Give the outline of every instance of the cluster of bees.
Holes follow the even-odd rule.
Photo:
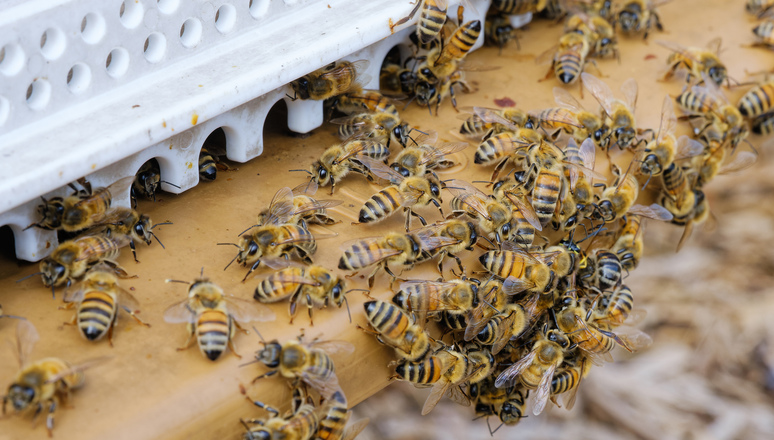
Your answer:
[[[619,97],[601,80],[582,70],[587,58],[617,55],[615,30],[646,35],[652,27],[661,28],[654,1],[493,1],[484,26],[477,20],[465,22],[459,9],[456,27],[448,21],[445,0],[424,0],[397,26],[419,12],[412,69],[398,57],[388,56],[380,72],[380,92],[362,89],[367,61],[335,62],[290,83],[296,98],[323,100],[344,116],[333,119],[341,140],[328,148],[305,170],[310,180],[294,188],[282,187],[235,243],[217,243],[238,248],[234,261],[248,268],[244,281],[263,265],[272,270],[255,287],[253,301],[232,297],[202,274],[188,285],[188,296],[163,312],[166,322],[187,324],[189,339],[180,351],[196,343],[204,356],[214,362],[229,348],[237,357],[232,339],[249,322],[274,320],[274,312],[264,304],[288,300],[291,323],[301,305],[306,305],[311,325],[315,308],[348,306],[347,290],[351,276],[364,269],[369,293],[382,269],[390,278],[389,289],[399,283],[391,302],[372,299],[363,304],[369,328],[359,327],[396,351],[393,378],[432,388],[422,412],[428,414],[444,396],[473,408],[477,417],[497,417],[503,425],[516,425],[529,411],[539,415],[549,402],[571,409],[582,380],[594,366],[612,361],[611,351],[618,345],[633,353],[652,342],[647,335],[630,327],[644,317],[624,279],[642,257],[644,218],[673,222],[686,228],[681,242],[711,213],[702,187],[718,174],[744,169],[756,161],[756,150],[743,148],[748,132],[771,133],[773,85],[768,81],[753,88],[734,107],[719,88],[729,78],[715,51],[659,42],[671,51],[664,81],[684,72],[688,83],[675,101],[692,124],[693,137],[676,135],[678,120],[670,96],[664,99],[659,129],[644,129],[636,124],[637,82],[625,81]],[[161,181],[158,163],[148,162],[136,176],[93,191],[83,180],[70,196],[44,199],[37,227],[86,234],[63,242],[39,267],[45,287],[68,286],[63,299],[78,310],[72,322],[86,339],[95,341],[112,334],[119,307],[139,322],[137,302],[117,281],[129,275],[115,262],[121,248],[129,244],[136,258],[135,241],[155,238],[150,219],[134,210],[111,207],[112,196],[132,187],[134,193],[154,200]],[[566,89],[553,88],[556,107],[535,110],[470,108],[458,134],[465,142],[440,142],[435,132],[414,127],[402,119],[391,96],[410,97],[432,111],[448,96],[455,107],[454,86],[466,88],[464,59],[483,30],[488,41],[502,47],[515,36],[507,16],[542,11],[555,17],[569,14],[559,46],[552,49],[552,72],[565,84],[579,80],[600,105],[601,111],[586,110]],[[239,391],[270,416],[242,421],[245,439],[353,439],[369,421],[348,424],[350,413],[330,355],[350,355],[355,347],[346,342],[299,339],[265,342],[254,358],[270,370],[259,378],[279,374],[292,382],[292,409],[286,414]],[[102,358],[74,366],[55,358],[27,362],[38,332],[23,318],[16,329],[20,371],[3,400],[17,411],[48,411],[47,429],[52,432],[54,411],[83,380],[83,371]],[[313,261],[318,240],[336,235],[312,233],[312,227],[338,224],[326,210],[343,202],[316,198],[318,187],[330,186],[331,195],[351,172],[382,186],[359,209],[357,225],[383,222],[403,210],[404,228],[375,237],[357,238],[343,244],[337,270],[352,273],[346,277]],[[477,182],[438,177],[471,142],[478,144],[472,160],[486,180]],[[434,260],[440,279],[403,279],[401,272]],[[202,152],[201,177],[211,181],[219,167],[216,152]],[[415,209],[432,204],[439,209],[439,221],[429,222]],[[603,151],[614,180],[608,184],[596,155]],[[482,268],[469,273],[462,259],[477,258]],[[443,210],[443,190],[451,194],[446,216]],[[651,205],[637,204],[650,196]],[[411,228],[415,217],[423,226]],[[454,270],[443,264],[454,259]],[[484,183],[488,193],[473,184]]]
[[[745,6],[747,12],[755,16],[762,21],[756,26],[752,30],[756,40],[753,46],[760,46],[766,48],[772,48],[774,45],[774,19],[772,19],[772,9],[774,6],[774,1],[768,0],[747,0]]]

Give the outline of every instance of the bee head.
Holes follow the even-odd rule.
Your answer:
[[[313,165],[313,178],[315,178],[320,185],[326,185],[330,180],[330,174],[327,168],[323,164],[322,162],[318,161]]]
[[[10,401],[15,411],[19,412],[27,408],[34,402],[36,394],[35,389],[32,387],[20,384],[13,384],[9,389],[8,394],[4,399],[4,403],[6,400]]]
[[[282,350],[282,347],[280,343],[276,341],[273,341],[266,344],[264,348],[258,352],[256,356],[257,360],[263,363],[270,368],[277,368],[280,363],[280,358]]]
[[[472,250],[473,250],[473,246],[476,244],[478,237],[476,230],[476,228],[473,222],[467,222],[467,225],[469,229],[470,233],[470,240],[469,238],[470,243],[468,247],[465,249]]]
[[[430,193],[431,193],[433,198],[435,199],[439,199],[440,197],[440,190],[439,186],[436,182],[430,181],[429,184]]]
[[[331,290],[331,294],[333,301],[336,305],[340,307],[343,303],[345,299],[343,282],[339,279]]]
[[[711,79],[719,86],[726,80],[727,76],[727,71],[725,67],[721,65],[716,65],[708,69],[708,74]]]
[[[624,10],[619,13],[618,18],[618,22],[624,32],[629,32],[635,30],[637,26],[638,20],[638,14],[628,11]]]
[[[65,266],[58,262],[50,259],[46,259],[40,262],[40,267],[42,275],[42,279],[44,286],[49,287],[59,284],[64,279],[67,277],[69,272]]]
[[[309,81],[307,77],[302,77],[297,80],[291,83],[292,88],[296,93],[298,98],[303,99],[309,99],[309,85],[310,87]]]
[[[133,226],[133,230],[136,235],[141,238],[145,241],[147,245],[151,245],[151,238],[152,234],[151,231],[152,227],[150,219],[147,215],[142,215],[137,223]]]

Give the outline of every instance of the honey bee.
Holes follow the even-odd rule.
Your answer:
[[[474,158],[474,163],[481,165],[485,165],[496,164],[493,174],[490,180],[492,182],[496,180],[501,170],[510,162],[520,166],[523,163],[525,154],[523,154],[529,146],[542,143],[543,137],[539,132],[533,129],[515,127],[515,131],[508,131],[491,136],[485,139],[477,148]]]
[[[240,385],[240,391],[254,405],[265,410],[273,416],[265,420],[255,419],[240,420],[246,430],[242,438],[246,440],[263,440],[276,439],[299,440],[310,440],[317,433],[321,419],[326,412],[330,404],[315,408],[308,397],[305,401],[303,392],[298,387],[293,391],[292,408],[291,413],[285,417],[280,417],[278,410],[259,401],[254,401],[248,397],[245,388]]]
[[[51,357],[32,362],[28,359],[35,344],[39,339],[39,335],[33,324],[26,320],[20,320],[17,326],[16,337],[16,356],[20,369],[9,386],[7,393],[3,398],[3,416],[9,402],[16,414],[34,411],[33,422],[40,413],[45,409],[47,413],[46,420],[46,427],[50,438],[53,433],[55,411],[61,405],[67,407],[72,391],[82,386],[85,381],[84,370],[108,358],[99,358],[74,366],[63,360]]]
[[[117,278],[111,268],[103,263],[99,263],[90,269],[77,289],[68,290],[64,296],[64,302],[69,304],[65,308],[69,309],[76,305],[77,311],[72,320],[68,324],[77,326],[82,336],[86,339],[92,341],[98,341],[107,334],[109,343],[113,347],[112,338],[114,327],[118,317],[118,309],[122,309],[140,324],[150,328],[150,325],[139,319],[136,315],[139,311],[139,303],[129,292],[119,286]]]
[[[639,171],[651,177],[660,175],[672,162],[701,154],[705,147],[698,142],[686,136],[682,136],[678,139],[674,134],[677,124],[677,119],[670,96],[666,95],[662,108],[661,120],[657,136],[645,146],[640,155],[642,156]]]
[[[325,100],[346,93],[362,90],[362,84],[368,83],[368,78],[360,73],[367,69],[370,64],[366,59],[353,62],[347,61],[333,62],[290,83],[294,93],[292,99],[313,100]]]
[[[617,334],[600,328],[593,323],[588,322],[590,317],[583,318],[588,315],[582,306],[578,305],[577,300],[568,296],[563,299],[562,303],[564,307],[556,316],[556,323],[559,328],[572,342],[595,362],[602,361],[612,362],[612,357],[609,352],[618,344],[632,353],[649,345],[653,340],[646,334],[636,330],[631,335]]]
[[[699,189],[694,189],[694,209],[687,215],[685,217],[673,219],[673,223],[681,226],[685,226],[683,233],[678,243],[676,251],[678,252],[687,241],[691,234],[694,226],[704,223],[710,215],[710,210],[709,203],[703,191]]]
[[[338,268],[342,270],[358,270],[371,265],[377,265],[368,276],[369,289],[373,286],[374,279],[378,270],[382,267],[394,280],[396,277],[389,267],[389,263],[411,266],[422,258],[426,258],[424,254],[431,254],[437,249],[455,242],[455,240],[448,237],[435,236],[432,228],[428,229],[424,228],[416,232],[408,234],[389,233],[382,237],[365,238],[353,240],[343,244],[344,252],[338,263]]]
[[[414,16],[421,6],[421,10],[420,17],[417,23],[416,35],[418,41],[421,46],[425,46],[433,42],[443,28],[446,21],[446,13],[448,5],[448,0],[423,0],[417,1],[415,7],[408,16],[403,18],[395,23],[390,25],[391,29],[408,21]]]
[[[649,206],[634,204],[639,194],[639,183],[632,174],[626,173],[622,176],[618,175],[616,184],[604,189],[597,205],[597,209],[592,217],[599,218],[608,223],[620,218],[628,213],[658,220],[667,221],[672,220],[672,214],[657,204],[653,204]],[[674,167],[674,163],[666,169],[674,168]],[[666,172],[662,173],[662,179]]]
[[[751,123],[751,128],[753,133],[760,135],[765,135],[767,136],[774,133],[774,112],[770,112],[759,116],[753,119]]]
[[[541,12],[546,7],[548,0],[492,0],[492,7],[505,14],[512,15],[516,15]]]
[[[634,300],[632,292],[628,286],[621,284],[611,293],[602,295],[600,303],[601,311],[595,314],[593,320],[596,324],[601,325],[609,329],[622,325],[630,317],[630,323],[635,323],[641,321],[646,315],[645,309],[638,309],[634,308]]]
[[[454,87],[459,86],[466,93],[471,93],[475,90],[464,80],[464,76],[462,71],[454,71],[451,75],[436,83],[429,82],[425,80],[418,81],[415,87],[414,94],[418,104],[422,106],[426,106],[432,115],[432,106],[435,105],[435,114],[438,115],[440,104],[445,97],[451,97],[452,106],[457,110],[457,105]],[[469,68],[466,70],[474,70]]]
[[[411,130],[409,124],[401,120],[400,116],[396,112],[380,111],[374,112],[363,112],[347,117],[331,119],[331,123],[339,125],[338,134],[341,139],[372,139],[384,144],[388,149],[392,142],[396,142],[405,148],[410,140],[409,134]]]
[[[446,182],[447,188],[455,197],[451,200],[450,205],[454,214],[459,215],[465,214],[469,217],[476,220],[481,231],[488,237],[492,238],[498,243],[510,239],[512,232],[511,226],[512,211],[510,207],[493,198],[488,196],[471,184],[461,180],[454,179]]]
[[[369,90],[364,91],[352,92],[341,95],[336,99],[335,106],[337,110],[348,115],[357,114],[365,112],[372,113],[377,113],[382,112],[391,114],[397,117],[399,116],[398,110],[392,100],[384,96],[377,91]]]
[[[757,26],[753,28],[752,32],[756,37],[756,42],[752,45],[767,48],[771,48],[774,44],[774,21],[769,19],[763,22]]]
[[[308,183],[302,184],[292,190],[287,187],[282,188],[275,193],[268,207],[260,212],[255,227],[286,224],[297,225],[306,228],[309,223],[328,225],[336,224],[335,220],[329,217],[326,209],[341,204],[340,200],[317,200],[312,197],[318,188],[315,180]]]
[[[588,38],[581,34],[574,32],[569,32],[562,35],[557,46],[548,50],[536,60],[541,64],[547,57],[551,56],[551,65],[544,79],[547,79],[554,75],[564,84],[572,84],[580,78],[584,68],[587,58],[591,51],[591,45]]]
[[[128,244],[129,240],[127,236],[116,236],[112,237],[87,235],[61,243],[51,254],[40,262],[40,272],[44,286],[52,288],[52,296],[55,287],[64,284],[70,285],[74,279],[81,277],[89,268],[99,262],[105,262],[114,267],[114,271],[121,276],[126,277],[127,275],[114,260],[119,254],[120,248]]]
[[[311,256],[317,251],[317,244],[314,236],[305,228],[300,226],[287,224],[277,226],[270,224],[256,228],[250,233],[246,233],[241,236],[239,244],[233,243],[219,243],[219,245],[234,245],[240,250],[233,260],[244,266],[251,264],[250,269],[243,279],[243,283],[262,262],[269,267],[276,268],[282,267],[281,258],[287,260],[292,256],[298,258],[305,263],[312,264]]]
[[[768,112],[774,107],[772,100],[774,97],[774,81],[768,81],[757,85],[751,89],[741,97],[737,106],[741,114],[748,118],[756,117]]]
[[[507,304],[502,308],[501,312],[490,318],[476,336],[476,338],[482,345],[492,345],[491,353],[495,355],[501,352],[510,339],[519,337],[529,326],[530,318],[522,306],[515,304]]]
[[[425,250],[424,254],[427,259],[433,258],[439,255],[438,264],[439,273],[443,274],[443,261],[448,256],[454,258],[461,273],[465,273],[461,259],[455,255],[464,250],[472,250],[477,241],[478,237],[475,225],[471,222],[460,219],[451,219],[426,227],[433,232],[433,236],[449,239],[447,243],[441,244],[432,250]],[[421,257],[417,262],[424,261]]]
[[[508,297],[503,290],[503,283],[495,278],[491,277],[479,286],[480,298],[479,305],[471,311],[468,321],[460,330],[465,330],[464,339],[467,342],[477,338],[489,321],[507,307]]]
[[[584,72],[582,76],[583,84],[600,104],[611,121],[609,125],[612,138],[620,149],[634,147],[640,142],[636,140],[636,125],[634,115],[637,100],[638,88],[636,81],[632,78],[625,81],[621,87],[624,97],[624,101],[615,99],[612,90],[602,81],[594,76]]]
[[[416,86],[417,76],[415,72],[398,63],[385,62],[380,71],[380,80],[379,89],[385,94],[391,96],[409,96],[413,94]]]
[[[448,168],[454,165],[454,162],[446,157],[447,156],[463,150],[469,145],[465,142],[458,142],[454,143],[443,143],[437,146],[433,146],[428,144],[420,144],[416,146],[410,146],[401,151],[390,166],[394,170],[407,178],[413,176],[423,176],[428,173],[433,173],[433,170],[439,168]]]
[[[635,34],[643,32],[643,38],[647,38],[651,28],[654,26],[660,31],[664,30],[655,8],[672,0],[627,0],[617,11],[615,19],[615,24],[619,25],[623,33],[628,34]]]
[[[132,209],[120,208],[116,208],[110,212],[106,218],[101,223],[104,227],[104,232],[108,237],[121,236],[126,236],[135,261],[137,261],[135,241],[142,241],[150,246],[152,238],[156,240],[163,249],[165,247],[152,230],[158,226],[173,224],[169,222],[159,223],[154,225],[149,217]],[[101,227],[97,225],[97,230]]]
[[[515,181],[511,176],[506,179],[499,181],[493,185],[494,197],[501,202],[511,206],[512,219],[511,236],[510,240],[519,245],[526,248],[531,246],[535,237],[536,231],[542,231],[542,226],[540,220],[531,203],[527,198],[527,194],[521,183]]]
[[[365,157],[360,159],[373,174],[392,183],[393,184],[381,190],[365,202],[359,213],[358,223],[373,223],[381,221],[393,214],[401,207],[406,213],[405,230],[409,232],[411,216],[417,217],[424,226],[428,225],[424,218],[413,210],[413,206],[423,206],[433,203],[438,209],[442,217],[440,186],[430,175],[405,177],[381,162]]]
[[[579,272],[579,277],[582,284],[595,287],[604,292],[608,290],[616,288],[621,282],[623,275],[623,266],[615,253],[602,249],[595,249],[594,251],[586,255],[585,266]]]
[[[160,180],[160,167],[157,159],[152,159],[142,165],[138,171],[132,184],[131,192],[133,200],[141,196],[156,201],[156,193],[159,189],[162,182],[173,187],[180,189],[180,187],[167,181]]]
[[[488,139],[491,135],[511,131],[514,126],[517,128],[535,128],[534,124],[527,113],[517,108],[496,109],[492,109],[481,107],[466,107],[459,110],[471,116],[460,115],[465,118],[460,128],[460,134],[472,139]],[[476,157],[478,159],[478,151]]]
[[[551,384],[551,399],[556,403],[553,396],[561,394],[567,393],[563,400],[563,403],[566,409],[571,410],[574,406],[575,401],[582,378],[586,376],[590,370],[592,364],[585,356],[580,355],[580,361],[575,365],[571,365],[558,370],[554,375]],[[565,358],[565,363],[568,361]]]
[[[625,270],[630,271],[637,267],[642,256],[644,247],[643,238],[643,231],[644,227],[642,218],[637,215],[627,215],[624,223],[614,244],[610,250],[617,255],[622,266]]]
[[[571,344],[567,336],[556,330],[544,330],[527,355],[503,371],[496,379],[495,385],[500,388],[513,384],[517,378],[524,387],[531,390],[536,390],[533,411],[533,415],[539,415],[545,407],[551,394],[552,382],[557,368],[562,365],[566,351]]]
[[[610,128],[606,125],[605,120],[595,113],[585,110],[581,104],[566,90],[558,87],[554,87],[553,91],[555,102],[573,112],[574,118],[580,126],[575,128],[573,132],[573,137],[577,143],[582,144],[587,138],[591,138],[596,146],[606,149],[610,138]]]
[[[547,259],[552,256],[544,253],[540,259],[513,245],[508,242],[503,242],[503,250],[488,251],[478,259],[485,269],[497,277],[504,280],[503,289],[507,295],[514,295],[526,291],[530,293],[539,293],[546,292],[553,287],[555,274],[542,259]]]
[[[295,315],[298,302],[306,302],[310,320],[310,325],[313,325],[312,312],[314,307],[322,308],[327,306],[329,301],[340,308],[346,300],[344,280],[321,266],[315,265],[311,266],[292,266],[278,270],[261,281],[255,289],[254,299],[266,303],[276,302],[290,297],[289,312],[292,322]]]
[[[573,133],[575,129],[580,128],[580,124],[576,120],[574,114],[569,110],[562,107],[556,108],[549,108],[541,110],[529,111],[528,114],[531,120],[535,121],[536,125],[543,129],[547,133],[549,129],[555,131],[551,137],[553,139],[557,138],[561,131],[568,133]]]
[[[325,403],[326,413],[320,420],[318,429],[315,435],[315,439],[326,440],[352,440],[367,426],[370,421],[368,418],[361,419],[349,426],[347,424],[351,416],[352,412],[348,410],[348,402],[343,392],[339,390],[334,393],[329,400]]]
[[[268,343],[262,342],[264,347],[256,353],[256,360],[267,366],[271,370],[255,378],[253,382],[265,377],[279,374],[283,377],[297,381],[301,380],[319,392],[322,397],[328,399],[341,389],[335,371],[335,367],[330,355],[338,354],[344,356],[351,355],[354,351],[354,347],[351,343],[344,341],[321,341],[316,339],[308,343],[303,342],[300,337],[296,339],[291,339],[281,345],[276,339]],[[299,385],[295,382],[294,387]]]
[[[484,27],[485,39],[485,43],[491,45],[499,47],[500,51],[512,40],[515,40],[518,49],[521,49],[515,28],[511,24],[507,15],[500,13],[494,14],[487,14]]]
[[[453,400],[467,406],[470,404],[470,400],[460,388],[460,385],[468,381],[470,377],[477,375],[486,367],[483,364],[473,365],[466,354],[455,350],[446,348],[438,352],[437,356],[444,353],[451,359],[446,361],[444,371],[441,376],[433,385],[431,391],[422,408],[422,415],[427,415],[432,411],[443,396],[447,395]]]
[[[386,160],[389,155],[389,150],[384,144],[372,139],[364,140],[351,140],[331,146],[311,166],[310,170],[290,170],[294,171],[303,171],[309,173],[312,181],[321,186],[331,185],[331,193],[332,195],[336,184],[348,174],[353,171],[367,176],[367,170],[358,160],[363,157],[368,157],[379,160]]]
[[[695,194],[690,182],[681,167],[673,163],[666,169],[662,175],[662,180],[664,187],[664,191],[660,201],[661,204],[673,217],[672,221],[676,221],[681,222],[691,215],[695,204]]]
[[[186,323],[189,336],[188,340],[184,346],[177,348],[178,352],[192,347],[195,338],[203,355],[212,361],[216,361],[228,346],[237,357],[242,358],[236,351],[233,342],[236,331],[242,327],[238,324],[254,321],[271,321],[275,319],[274,313],[266,306],[250,301],[226,295],[222,289],[201,274],[199,278],[190,283],[183,281],[169,281],[190,284],[187,298],[170,306],[164,313],[164,320],[169,323]]]
[[[697,172],[694,186],[701,189],[705,184],[718,175],[722,175],[740,171],[753,165],[757,160],[757,152],[738,149],[730,156],[728,156],[728,148],[724,148],[722,134],[711,128],[704,132],[702,136],[707,146],[707,150],[704,155],[695,157],[693,165]]]
[[[583,34],[588,38],[591,46],[589,56],[594,56],[602,58],[611,56],[615,56],[620,59],[617,47],[617,40],[614,28],[606,19],[598,15],[588,15],[579,11],[569,17],[565,25],[565,32],[574,32]]]
[[[537,162],[532,164],[532,169],[538,168],[537,176],[535,180],[532,192],[532,205],[539,220],[542,227],[547,226],[553,217],[563,188],[562,168],[556,160],[550,159],[542,161],[542,166],[538,166]]]
[[[61,229],[67,232],[74,232],[87,229],[103,221],[109,212],[114,195],[128,192],[134,180],[134,176],[129,176],[118,181],[109,186],[90,191],[90,186],[85,190],[77,190],[74,194],[64,198],[55,197],[50,200],[43,199],[45,203],[37,210],[42,214],[43,218],[40,222],[33,225],[46,229]]]
[[[683,68],[687,71],[686,76],[686,82],[690,82],[694,79],[698,81],[702,81],[704,75],[710,78],[713,82],[719,86],[728,79],[727,70],[725,66],[720,60],[718,55],[720,51],[721,39],[715,38],[709,42],[706,49],[691,47],[685,47],[673,42],[663,41],[657,41],[658,44],[672,51],[666,62],[670,66],[663,79],[666,80],[670,79],[678,69]]]
[[[364,303],[367,318],[374,331],[367,330],[359,326],[358,328],[369,333],[375,334],[378,341],[395,349],[398,356],[402,359],[414,361],[424,358],[431,348],[430,338],[427,332],[396,306],[379,300],[375,300]]]
[[[770,0],[747,0],[745,6],[746,11],[751,14],[758,16],[759,18],[765,15],[774,5],[774,1]]]
[[[421,280],[408,281],[401,283],[399,292],[392,298],[393,302],[404,310],[417,316],[417,322],[422,326],[426,321],[428,314],[436,314],[441,311],[445,311],[450,314],[465,314],[478,305],[478,284],[472,280],[457,279],[446,282],[425,281]]]

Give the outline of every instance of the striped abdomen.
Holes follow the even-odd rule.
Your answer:
[[[754,119],[752,123],[752,131],[757,134],[764,135],[768,135],[774,133],[774,113],[766,113]]]
[[[486,122],[476,115],[472,115],[463,122],[460,129],[460,133],[466,136],[471,137],[479,137],[483,136],[491,130],[492,130],[495,124]]]
[[[272,438],[311,439],[319,424],[319,418],[313,406],[309,404],[303,404],[298,410],[284,425],[280,427],[274,432]]]
[[[512,229],[512,235],[510,240],[524,247],[528,247],[532,245],[535,237],[535,233],[536,229],[526,220],[518,209],[513,209],[513,218],[512,222],[514,226]]]
[[[84,259],[89,263],[93,263],[103,259],[113,259],[119,256],[120,250],[117,244],[109,238],[102,236],[86,236],[75,240],[74,242],[82,249],[78,257],[80,259]]]
[[[746,117],[755,117],[767,112],[774,106],[774,82],[768,82],[757,86],[749,91],[740,99],[738,107],[740,113]]]
[[[491,251],[484,253],[479,259],[482,264],[489,272],[502,279],[512,276],[519,278],[523,277],[526,266],[523,258],[518,253],[507,251]]]
[[[401,201],[402,197],[398,186],[392,185],[383,189],[367,200],[361,209],[359,215],[359,223],[369,223],[378,222],[384,219],[396,211],[401,205]]]
[[[774,21],[766,20],[759,25],[753,28],[753,32],[758,38],[761,43],[768,45],[774,45]]]
[[[302,285],[292,279],[295,277],[302,277],[304,273],[303,267],[289,267],[277,271],[273,273],[259,283],[255,290],[254,299],[259,301],[268,303],[282,300],[294,294]]]
[[[112,196],[109,188],[100,188],[87,198],[77,200],[72,206],[67,202],[74,199],[72,198],[65,199],[65,209],[62,215],[61,224],[64,230],[70,232],[85,229],[91,226],[98,220],[102,219],[109,210],[112,200]]]
[[[315,254],[317,247],[313,234],[303,227],[295,225],[283,225],[281,228],[280,240],[292,240],[294,246],[310,255]]]
[[[623,324],[633,309],[633,295],[630,289],[625,285],[620,285],[612,294],[604,311],[604,319],[606,320],[614,326]]]
[[[465,57],[472,47],[477,41],[480,35],[482,28],[480,20],[475,20],[466,23],[459,27],[454,33],[447,44],[443,49],[436,64],[437,65],[443,64],[447,60],[459,60]]]
[[[539,12],[545,8],[546,2],[539,0],[492,0],[492,7],[501,12],[510,15],[519,15],[531,12]]]
[[[437,0],[424,0],[417,26],[417,35],[422,44],[428,44],[436,37],[443,27],[446,20],[446,9],[439,7]]]
[[[607,353],[613,349],[616,344],[615,340],[598,329],[588,326],[580,326],[576,331],[568,334],[572,342],[577,344],[580,349],[590,353],[602,354]]]
[[[232,329],[230,317],[221,310],[207,309],[200,313],[197,318],[196,325],[196,334],[199,347],[203,354],[209,359],[214,361],[225,351],[230,339],[232,335]]]
[[[536,179],[532,194],[532,204],[539,219],[542,227],[545,227],[550,222],[556,208],[561,187],[561,177],[558,171],[554,168],[545,167],[541,168]]]
[[[214,158],[206,149],[202,149],[199,156],[199,161],[198,166],[200,178],[204,179],[208,181],[212,181],[216,179],[217,175],[217,167],[216,162]]]
[[[81,333],[86,339],[94,341],[101,339],[115,322],[117,309],[116,301],[114,296],[102,291],[89,291],[84,294],[83,299],[79,306],[77,316],[77,324]]]
[[[369,321],[376,331],[380,333],[384,338],[390,341],[398,341],[402,339],[405,331],[410,324],[410,318],[396,306],[385,302],[376,300],[364,303],[364,307]]]
[[[396,368],[396,374],[403,380],[416,384],[424,385],[436,383],[442,376],[443,362],[437,355],[429,356],[422,360],[417,362],[403,361]]]
[[[680,166],[672,162],[662,173],[662,178],[665,190],[673,199],[677,197],[690,189],[688,180],[686,179],[685,174]]]
[[[691,90],[689,90],[677,96],[676,100],[677,104],[683,109],[689,112],[694,113],[705,114],[711,112],[718,105],[711,96],[706,93],[697,93]]]
[[[343,393],[340,390],[335,392],[327,402],[328,408],[324,417],[320,419],[318,428],[314,438],[318,440],[339,440],[343,438],[344,433],[350,414],[348,411],[348,403]]]
[[[490,137],[479,145],[475,153],[474,159],[474,163],[478,164],[487,165],[495,163],[507,157],[514,149],[515,144],[511,133],[505,132]]]
[[[570,367],[557,372],[553,377],[551,384],[551,389],[550,394],[553,395],[561,394],[568,391],[577,385],[580,379],[580,367]]]
[[[622,276],[622,267],[619,259],[614,253],[606,251],[598,251],[596,256],[597,260],[596,271],[597,269],[597,286],[603,291],[613,288],[620,284]]]

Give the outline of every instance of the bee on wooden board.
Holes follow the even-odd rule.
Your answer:
[[[625,81],[621,87],[624,100],[615,99],[612,91],[607,84],[596,77],[584,72],[582,74],[583,84],[599,103],[610,120],[609,124],[612,139],[620,149],[635,147],[642,141],[636,141],[637,128],[634,115],[637,101],[638,91],[637,81],[632,78]]]
[[[677,43],[666,41],[656,41],[656,43],[672,51],[667,60],[669,68],[662,80],[669,80],[678,70],[683,69],[686,71],[686,82],[703,81],[703,75],[707,76],[719,86],[724,82],[728,80],[727,68],[718,56],[722,40],[718,37],[709,42],[706,49],[694,47],[685,47]]]
[[[431,341],[428,333],[397,306],[380,300],[375,300],[364,303],[367,319],[373,330],[366,329],[360,326],[357,328],[367,333],[374,334],[379,342],[394,348],[399,358],[411,361],[416,361],[425,357],[431,348]]]
[[[330,185],[332,195],[336,184],[352,171],[368,176],[368,170],[359,160],[365,156],[377,160],[387,160],[390,154],[389,149],[382,143],[374,139],[363,139],[361,140],[348,140],[334,145],[325,150],[318,160],[314,162],[308,170],[289,170],[293,171],[302,171],[310,174],[310,180],[321,186]]]
[[[656,8],[672,0],[627,0],[616,9],[614,25],[619,26],[622,32],[629,35],[643,33],[643,38],[646,39],[651,29],[654,27],[660,31],[664,31]]]

